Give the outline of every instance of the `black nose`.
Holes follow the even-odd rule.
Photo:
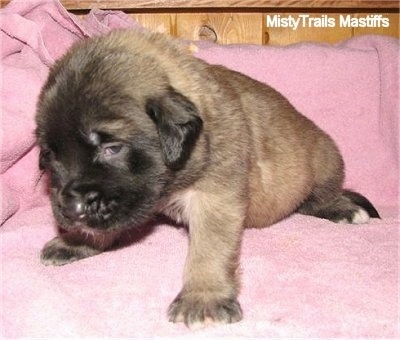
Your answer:
[[[90,189],[85,186],[78,186],[72,183],[71,183],[62,190],[60,200],[60,206],[62,214],[66,217],[74,221],[86,219],[88,211],[88,206],[96,205],[96,203],[99,197],[99,193],[97,191]]]

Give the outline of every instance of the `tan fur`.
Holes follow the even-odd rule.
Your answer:
[[[130,33],[121,36],[121,42],[137,53],[143,53],[163,70],[172,86],[191,100],[198,107],[204,123],[204,133],[199,141],[187,168],[191,171],[191,164],[204,161],[204,154],[210,152],[211,161],[199,180],[190,187],[174,194],[164,211],[176,220],[186,223],[189,227],[190,247],[184,274],[184,287],[179,298],[184,300],[176,312],[173,307],[169,314],[173,321],[185,321],[190,324],[190,310],[200,302],[206,306],[216,299],[227,299],[237,295],[239,282],[237,274],[239,247],[243,227],[265,227],[292,213],[307,197],[323,172],[339,172],[338,177],[342,176],[339,155],[335,146],[327,136],[306,118],[298,114],[287,101],[271,88],[219,66],[209,66],[186,54],[162,36],[151,36],[150,42],[141,35],[137,38]],[[321,154],[335,159],[332,166],[326,162],[322,164],[313,158]],[[210,151],[206,148],[208,142]]]
[[[96,51],[104,51],[105,59],[109,60],[93,78],[100,83],[119,84],[121,89],[135,99],[138,112],[137,116],[114,117],[110,120],[88,120],[87,124],[93,130],[100,129],[120,137],[127,138],[139,130],[155,135],[154,122],[143,113],[147,99],[161,97],[167,87],[171,87],[194,104],[203,123],[203,128],[184,167],[176,171],[174,179],[169,185],[170,194],[159,201],[153,212],[162,212],[179,222],[189,226],[189,251],[184,272],[184,285],[181,292],[170,306],[169,315],[171,321],[183,321],[189,326],[209,322],[234,322],[241,319],[242,313],[236,298],[239,290],[238,264],[242,234],[245,227],[261,228],[276,222],[299,209],[304,213],[317,215],[319,207],[349,206],[350,202],[341,199],[343,176],[343,163],[338,150],[331,138],[300,113],[277,91],[246,76],[219,66],[210,65],[191,56],[185,45],[161,35],[141,32],[121,31],[90,41]],[[64,59],[79,52],[85,42],[75,46]],[[112,98],[107,97],[102,99],[110,109],[115,105]],[[113,69],[124,66],[123,75],[114,76]],[[63,66],[62,60],[54,69],[54,73]],[[46,87],[40,101],[46,102]],[[48,84],[47,91],[52,92],[52,85]],[[43,118],[38,116],[39,125]]]

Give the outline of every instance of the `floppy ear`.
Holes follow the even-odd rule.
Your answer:
[[[196,106],[187,98],[170,87],[166,94],[160,97],[148,99],[146,106],[146,110],[151,119],[154,121],[157,127],[163,154],[165,162],[167,166],[176,170],[181,169],[189,157],[202,128],[202,121],[198,114]]]
[[[40,171],[44,171],[47,167],[49,160],[50,156],[50,152],[46,150],[40,149],[39,158],[39,169]]]

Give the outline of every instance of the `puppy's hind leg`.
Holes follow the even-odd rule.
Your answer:
[[[330,220],[337,223],[363,224],[368,222],[370,217],[375,218],[380,218],[379,214],[372,204],[365,197],[358,193],[347,190],[335,190],[328,186],[326,187],[316,187],[306,201],[298,208],[298,212],[302,214],[315,216],[321,218]]]

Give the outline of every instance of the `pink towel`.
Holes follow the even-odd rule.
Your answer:
[[[0,330],[2,337],[75,337],[169,337],[173,338],[218,337],[235,338],[248,337],[400,337],[398,326],[398,188],[398,133],[399,95],[398,80],[399,40],[375,36],[355,38],[337,45],[301,44],[285,47],[268,47],[241,45],[223,46],[198,44],[197,56],[213,63],[219,63],[243,72],[278,89],[302,112],[331,134],[342,150],[347,166],[347,187],[363,193],[377,205],[383,216],[383,220],[372,220],[369,225],[346,226],[311,217],[294,215],[265,230],[245,230],[241,256],[242,288],[239,298],[244,312],[244,320],[237,324],[192,331],[179,324],[170,324],[166,318],[166,308],[179,291],[187,244],[185,231],[165,225],[157,226],[142,235],[133,235],[134,242],[129,246],[62,267],[45,267],[39,263],[39,253],[45,242],[57,234],[46,193],[45,177],[41,177],[38,168],[38,153],[34,137],[34,116],[37,97],[51,64],[76,40],[106,32],[114,28],[138,28],[138,24],[121,12],[92,10],[85,20],[70,14],[56,1],[12,1],[0,14],[2,50],[1,123],[1,226],[0,230],[1,268],[0,285],[1,289]]]

